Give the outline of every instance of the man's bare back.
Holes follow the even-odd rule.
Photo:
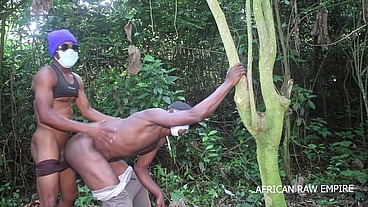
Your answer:
[[[166,135],[162,135],[162,131],[168,131],[161,126],[160,126],[148,120],[147,117],[155,114],[158,116],[169,112],[162,110],[157,110],[153,109],[150,111],[144,111],[136,113],[130,116],[129,119],[117,119],[116,121],[106,122],[105,125],[112,128],[116,127],[116,138],[112,144],[99,140],[95,139],[91,139],[88,135],[84,133],[80,133],[70,140],[72,146],[76,139],[86,139],[87,142],[91,141],[96,149],[102,154],[105,159],[110,161],[120,159],[126,158],[138,155],[142,155],[147,153],[157,148],[159,141],[161,138],[165,139]]]

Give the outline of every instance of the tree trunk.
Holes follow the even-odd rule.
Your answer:
[[[259,60],[259,70],[262,96],[266,107],[266,112],[260,113],[256,112],[253,104],[255,103],[252,91],[252,80],[249,76],[251,76],[249,69],[253,62],[248,62],[248,79],[242,79],[236,86],[234,99],[237,105],[240,115],[245,126],[255,139],[257,144],[257,159],[259,166],[262,182],[262,186],[282,186],[281,180],[278,167],[278,152],[282,131],[285,111],[289,105],[290,101],[277,93],[273,81],[273,67],[276,56],[276,41],[274,23],[272,13],[272,9],[269,0],[261,0],[257,1],[253,1],[254,14],[258,32],[260,49]],[[238,54],[233,41],[224,15],[216,0],[206,0],[215,19],[231,66],[239,62]],[[271,193],[264,190],[265,201],[267,207],[287,207],[283,193]],[[246,0],[247,9],[248,39],[249,48],[251,49],[252,40],[251,27],[251,5],[250,0]],[[252,60],[248,55],[248,61]],[[253,52],[248,50],[249,55]]]
[[[3,84],[3,64],[4,52],[5,44],[6,22],[6,14],[2,14],[1,17],[1,21],[0,38],[0,84]],[[3,93],[2,88],[4,87],[0,85],[0,123],[2,123],[2,97]]]
[[[278,146],[272,146],[268,144],[260,144],[257,140],[257,158],[259,166],[260,174],[261,174],[262,186],[272,186],[276,187],[278,186],[282,186],[281,180],[279,175],[278,162],[278,156],[274,156],[278,154]],[[263,193],[265,199],[265,203],[267,207],[281,207],[286,206],[285,200],[283,194],[279,193],[276,193],[272,191],[265,190]],[[269,135],[263,134],[262,139],[267,138],[265,139],[272,138],[271,132]]]

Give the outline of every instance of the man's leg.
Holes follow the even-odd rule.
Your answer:
[[[121,193],[114,197],[109,199],[109,200],[103,202],[103,207],[133,207],[133,203],[128,194],[125,190],[121,192]],[[105,189],[103,190],[109,190],[109,191],[113,190],[114,185],[110,187],[108,187]],[[138,207],[140,206],[135,206]]]
[[[58,207],[73,207],[74,203],[78,196],[78,190],[76,180],[76,175],[74,171],[70,168],[68,168],[60,173],[60,182],[61,198]]]
[[[36,178],[37,182],[37,186],[38,194],[40,202],[40,207],[56,207],[57,205],[58,196],[59,188],[59,173],[53,173],[53,174],[42,176]]]
[[[107,207],[114,206],[125,206],[129,207],[129,203],[132,203],[127,195],[124,194],[125,183],[120,182],[113,169],[103,156],[94,148],[93,141],[87,134],[79,133],[69,140],[65,148],[65,158],[68,163],[82,178],[85,183],[89,188],[96,199],[103,201],[103,206]]]
[[[140,182],[138,178],[134,172],[133,173],[129,182],[125,189],[128,192],[129,196],[133,202],[133,206],[136,207],[151,207],[151,204],[149,196],[148,191]]]
[[[125,190],[129,196],[130,201],[134,207],[151,207],[150,198],[149,200],[148,190],[141,184],[133,170],[130,180],[125,188]],[[110,166],[113,168],[116,175],[121,177],[122,174],[127,170],[128,166],[123,160],[119,160],[121,161],[110,162]]]
[[[59,170],[55,170],[59,163],[59,146],[53,137],[50,137],[49,133],[45,133],[41,130],[37,129],[35,133],[32,138],[31,147],[31,151],[32,157],[35,163],[35,167],[37,187],[38,195],[40,203],[40,207],[56,207],[57,205],[59,189]]]
[[[79,133],[70,139],[66,145],[64,157],[67,162],[73,169],[76,172],[80,175],[87,186],[92,190],[99,190],[109,186],[118,185],[119,181],[113,170],[105,159],[94,147],[93,143],[93,139],[88,137],[88,135],[84,133]]]

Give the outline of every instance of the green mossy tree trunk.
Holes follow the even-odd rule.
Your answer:
[[[262,186],[273,187],[282,186],[278,164],[278,151],[282,133],[284,114],[289,105],[290,101],[276,92],[273,80],[273,70],[276,54],[276,38],[271,6],[269,0],[261,0],[253,1],[253,10],[259,38],[259,61],[258,65],[260,77],[261,90],[266,110],[265,112],[256,112],[252,83],[252,29],[251,21],[252,7],[250,0],[246,0],[246,5],[248,40],[248,78],[241,79],[235,89],[235,95],[234,99],[237,105],[239,113],[245,126],[255,139],[257,144],[257,159],[261,176]],[[216,0],[206,0],[216,21],[226,52],[230,66],[240,61],[224,15]],[[286,203],[283,193],[263,191],[265,202],[267,207],[285,207]]]

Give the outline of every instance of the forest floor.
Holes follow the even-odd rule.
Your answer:
[[[324,198],[319,196],[318,198],[311,196],[305,196],[304,198],[299,200],[293,199],[288,199],[288,197],[286,201],[288,207],[324,207],[328,206],[333,207],[368,207],[368,200],[360,202],[355,201],[352,197],[347,198],[342,200],[335,200],[334,198],[328,197]],[[170,207],[189,207],[189,205],[184,204],[180,202],[171,202],[169,206]],[[33,202],[28,204],[23,207],[39,207],[39,201],[35,201]],[[324,200],[327,202],[324,204],[316,204],[318,199],[319,200]],[[236,204],[230,204],[226,206],[227,207],[234,207],[238,205]],[[87,206],[90,207],[99,207],[97,206]],[[221,205],[221,207],[225,207],[225,206]],[[153,205],[154,207],[157,205]]]
[[[364,199],[361,201],[356,201],[353,194],[349,196],[345,196],[341,197],[341,194],[337,193],[330,193],[328,194],[312,194],[300,195],[296,194],[290,195],[285,195],[286,202],[288,207],[368,207],[368,200]],[[179,200],[179,202],[171,201],[168,207],[203,207],[201,206],[194,206],[186,204],[183,200]],[[39,207],[39,202],[38,200],[23,206],[26,207]],[[234,207],[239,206],[239,204],[220,204],[215,207]],[[155,201],[152,200],[153,207],[156,207]],[[91,205],[85,207],[98,207],[100,206],[95,206]],[[223,202],[227,198],[221,199]],[[368,187],[364,189],[368,190]],[[367,191],[365,192],[367,196]]]
[[[368,207],[368,200],[358,201],[356,201],[353,195],[345,197],[346,198],[339,198],[339,194],[308,194],[310,195],[300,196],[286,196],[286,200],[287,204],[288,207],[327,207],[325,206],[332,207]]]

